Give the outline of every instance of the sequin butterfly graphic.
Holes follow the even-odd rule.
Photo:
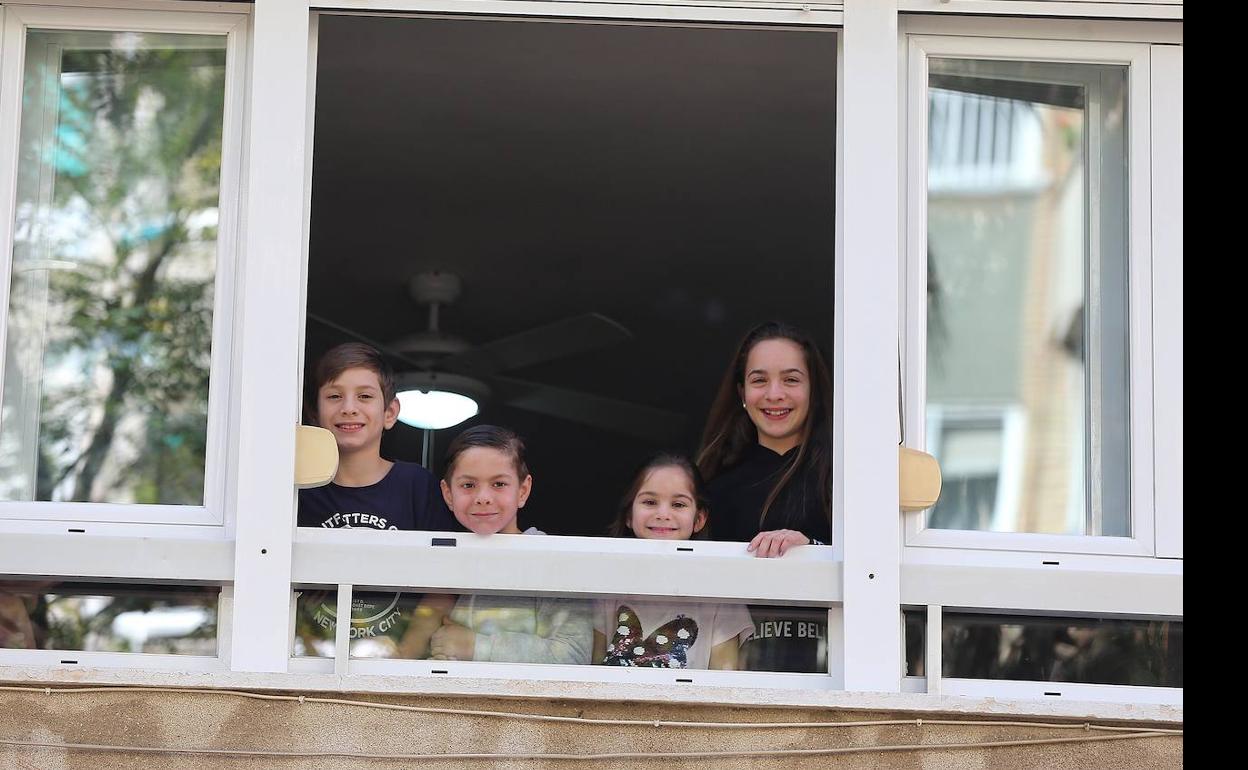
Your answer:
[[[684,668],[688,667],[688,651],[697,639],[698,629],[696,622],[691,618],[680,616],[666,623],[643,639],[641,623],[636,613],[627,605],[620,605],[617,610],[617,624],[602,663],[608,665],[641,667]]]

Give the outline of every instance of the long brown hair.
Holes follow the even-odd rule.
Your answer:
[[[704,478],[711,480],[741,461],[749,448],[758,443],[757,429],[740,403],[748,355],[758,343],[773,339],[788,339],[802,348],[810,378],[810,410],[802,429],[798,451],[769,493],[759,514],[760,529],[771,506],[801,468],[812,467],[819,486],[820,506],[831,525],[832,383],[830,373],[813,337],[802,329],[781,321],[768,321],[753,327],[743,338],[722,380],[710,410],[697,457],[697,464]]]

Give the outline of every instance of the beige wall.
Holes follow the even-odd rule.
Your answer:
[[[542,723],[502,717],[412,713],[347,705],[252,700],[225,693],[120,692],[110,693],[57,694],[0,692],[0,740],[12,740],[162,747],[203,747],[254,750],[396,753],[474,752],[510,754],[524,752],[560,753],[804,749],[870,745],[996,741],[1084,734],[1082,730],[1057,730],[1024,726],[949,726],[929,724],[939,715],[802,708],[736,708],[671,704],[368,695],[306,695],[430,707],[502,711],[605,718],[687,721],[846,721],[923,718],[925,725],[871,726],[836,729],[735,730]],[[1036,746],[864,753],[836,756],[667,760],[499,761],[492,766],[524,768],[642,767],[735,768],[757,767],[820,768],[833,764],[845,768],[1039,768],[1076,767],[1149,769],[1182,767],[1182,736]],[[394,768],[417,765],[415,760],[353,760],[331,756],[305,759],[121,753],[82,750],[38,749],[0,745],[0,770],[44,768],[106,770],[135,767],[186,768]],[[485,760],[450,760],[418,764],[439,768],[479,767]]]

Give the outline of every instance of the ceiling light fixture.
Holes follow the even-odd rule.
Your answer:
[[[399,376],[397,384],[400,406],[399,421],[413,427],[435,430],[453,427],[478,414],[480,403],[489,397],[489,388],[479,381],[465,376],[434,372],[416,372]]]

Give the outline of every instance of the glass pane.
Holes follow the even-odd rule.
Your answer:
[[[13,256],[0,419],[0,500],[82,501],[124,503],[202,504],[225,83],[225,36],[30,30],[26,43]]]
[[[136,652],[214,656],[217,652],[217,612],[219,589],[204,587],[119,587],[111,585],[23,581],[0,584],[0,648],[100,652]]]
[[[1128,446],[1127,169],[1127,66],[932,58],[928,86],[928,446],[943,464],[944,490],[927,523],[932,528],[1089,535],[1131,536]]]
[[[905,653],[904,670],[903,676],[925,677],[926,631],[926,609],[904,609],[903,614],[903,641]]]
[[[1171,621],[1028,617],[945,613],[943,617],[943,676],[954,678],[997,679],[1170,687],[1183,687],[1183,623]]]
[[[596,664],[627,667],[710,669],[827,673],[827,609],[744,605],[739,603],[625,598],[575,599],[511,596],[365,592],[352,595],[351,658],[488,660],[494,662],[574,664]],[[334,590],[310,590],[297,593],[295,656],[333,657],[336,615]],[[446,618],[473,633],[442,632]]]

